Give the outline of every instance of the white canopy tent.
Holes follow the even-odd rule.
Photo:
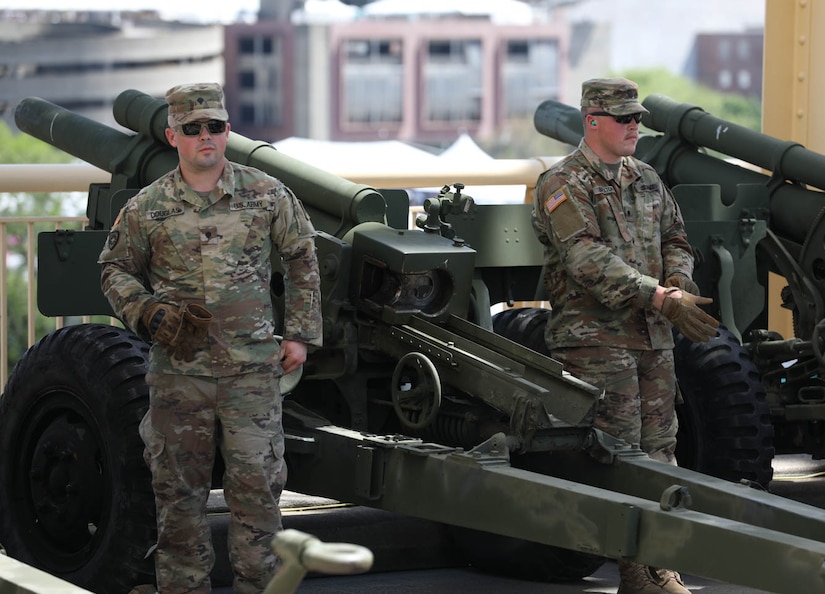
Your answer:
[[[283,153],[319,168],[347,177],[358,177],[359,173],[370,171],[416,170],[423,171],[429,170],[448,172],[444,183],[449,184],[462,181],[460,172],[487,163],[495,163],[495,159],[482,150],[468,134],[461,134],[454,143],[437,155],[399,141],[340,142],[291,137],[275,142],[273,146]],[[477,203],[519,203],[524,201],[526,187],[522,185],[474,185],[466,184],[465,193],[473,197]],[[442,187],[428,187],[407,188],[412,204],[420,204],[425,198],[437,195]]]

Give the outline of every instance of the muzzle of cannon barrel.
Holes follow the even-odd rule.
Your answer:
[[[663,95],[651,94],[642,103],[650,112],[642,122],[652,130],[674,135],[693,145],[705,147],[773,172],[785,179],[800,180],[821,189],[825,189],[825,157],[794,142],[784,141],[716,117],[693,105],[677,102]]]
[[[166,145],[135,142],[134,136],[118,130],[75,113],[42,99],[33,97],[22,100],[15,109],[15,122],[20,130],[86,162],[113,174],[113,184],[117,189],[142,187],[174,168],[178,162],[176,152]]]
[[[583,126],[581,110],[554,100],[545,100],[538,107],[534,115],[534,126],[541,134],[573,146],[577,146],[583,136]]]
[[[770,195],[770,227],[776,234],[800,244],[804,243],[811,225],[825,206],[825,194],[809,187],[825,189],[825,156],[805,148],[797,143],[781,140],[711,115],[696,106],[677,102],[665,96],[653,94],[644,99],[643,104],[649,111],[642,122],[650,129],[660,132],[692,150],[671,150],[666,144],[652,138],[640,142],[636,155],[665,173],[662,177],[671,186],[682,184],[720,184],[723,200],[734,197],[737,184],[756,183],[767,185]],[[695,150],[696,147],[703,147],[767,170],[765,175]],[[656,144],[663,148],[657,151]]]
[[[281,180],[294,192],[308,210],[316,227],[339,237],[355,225],[366,222],[385,222],[386,204],[383,196],[376,190],[368,186],[355,183],[293,158],[277,150],[269,143],[252,140],[230,131],[226,154],[227,158],[235,162],[253,166]],[[158,142],[166,143],[165,133],[167,112],[166,103],[137,90],[126,90],[117,97],[114,104],[114,117],[120,125],[153,138]]]

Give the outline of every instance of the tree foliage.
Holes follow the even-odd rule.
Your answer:
[[[2,120],[0,120],[0,163],[12,164],[68,163],[74,160],[72,156],[57,149],[45,142],[26,134],[15,132]]]
[[[733,93],[721,93],[703,86],[685,77],[675,75],[664,69],[647,69],[645,70],[630,70],[619,75],[634,81],[639,85],[640,97],[644,98],[653,93],[666,96],[678,102],[694,105],[715,116],[755,131],[761,131],[761,101],[755,97],[746,97]]]

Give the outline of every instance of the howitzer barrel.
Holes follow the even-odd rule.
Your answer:
[[[693,105],[681,104],[661,95],[647,96],[642,104],[651,112],[643,116],[642,124],[653,130],[664,133],[664,138],[657,135],[645,135],[640,138],[635,156],[652,165],[667,184],[672,187],[682,184],[719,184],[723,201],[727,204],[734,202],[739,184],[757,184],[769,187],[771,226],[779,236],[803,243],[811,224],[825,205],[825,196],[821,192],[808,189],[803,184],[825,190],[825,157],[796,143],[779,140],[713,116]],[[574,146],[582,139],[584,130],[579,109],[549,99],[540,105],[534,116],[534,125],[540,133]],[[696,147],[704,147],[771,171],[770,176],[698,151]],[[778,180],[792,183],[773,183]]]
[[[651,94],[642,103],[651,112],[644,120],[645,125],[656,131],[674,134],[692,144],[708,148],[768,170],[786,179],[803,182],[825,190],[825,156],[805,148],[800,144],[775,138],[749,129],[714,116],[693,105],[677,102],[663,95]]]
[[[769,186],[771,227],[778,235],[792,240],[800,244],[804,243],[809,229],[825,205],[825,195],[818,191],[808,190],[806,185],[825,190],[825,156],[805,148],[798,143],[780,140],[713,116],[690,104],[679,103],[661,95],[653,94],[644,99],[643,104],[650,112],[642,121],[646,126],[689,145],[701,146],[752,164],[772,172],[771,178],[695,151],[662,151],[663,164],[656,163],[654,139],[641,143],[636,155],[668,173],[662,177],[671,185],[696,183],[718,183],[722,188],[722,199],[732,201],[739,183],[757,183]]]
[[[15,122],[20,130],[61,150],[109,172],[126,176],[124,187],[142,187],[172,169],[177,164],[177,154],[169,146],[145,147],[138,159],[131,158],[135,155],[134,137],[128,134],[75,113],[40,98],[26,98],[19,103],[15,111]]]
[[[539,105],[534,116],[534,127],[542,134],[576,147],[583,136],[583,124],[580,110],[553,100],[546,100]]]
[[[694,146],[684,147],[691,150],[676,151],[671,149],[667,151],[662,150],[663,144],[658,142],[660,137],[642,136],[639,141],[635,156],[655,167],[662,178],[671,186],[681,183],[723,183],[727,189],[732,185],[726,182],[742,183],[746,181],[765,184],[767,177],[757,172],[729,164],[720,159],[696,152]],[[534,117],[534,125],[540,133],[573,146],[578,145],[584,134],[584,129],[580,109],[552,100],[546,100],[538,108]],[[651,115],[645,115],[643,122],[646,126]],[[672,157],[678,155],[678,160]]]
[[[340,236],[354,225],[365,222],[383,222],[386,212],[386,203],[382,195],[371,187],[355,183],[298,160],[278,151],[269,143],[252,140],[238,134],[230,132],[226,155],[230,160],[258,168],[281,180],[293,191],[309,210],[316,227]],[[119,124],[142,134],[148,135],[160,142],[166,143],[165,133],[167,108],[165,103],[137,90],[126,90],[117,97],[114,104],[114,115]]]

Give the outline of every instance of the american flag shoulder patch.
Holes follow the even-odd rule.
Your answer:
[[[555,209],[568,199],[568,196],[565,188],[560,188],[549,196],[544,203],[544,208],[548,214],[552,213]]]

